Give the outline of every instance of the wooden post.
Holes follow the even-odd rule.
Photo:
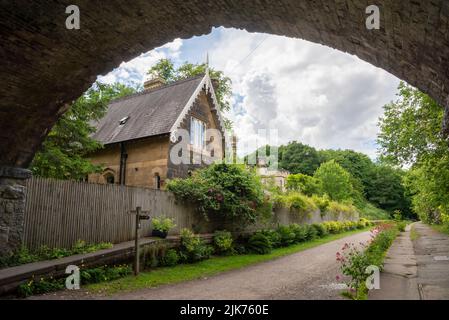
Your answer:
[[[135,223],[135,247],[134,268],[134,274],[136,277],[139,273],[139,272],[140,260],[139,262],[140,256],[139,234],[140,224],[140,220],[149,220],[151,216],[147,215],[142,215],[142,213],[149,213],[149,211],[142,211],[140,206],[136,206],[136,210],[132,210],[131,213],[135,213],[136,214]]]
[[[141,207],[137,206],[136,209],[135,229],[135,250],[134,269],[134,275],[137,276],[139,272],[139,260],[140,256],[139,247],[139,241],[140,217]]]

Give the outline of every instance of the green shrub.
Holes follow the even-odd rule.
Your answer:
[[[264,229],[259,231],[258,232],[263,234],[268,237],[273,248],[277,248],[282,246],[282,240],[281,236],[277,231],[277,230],[268,229]]]
[[[214,234],[213,238],[213,242],[215,250],[216,253],[220,255],[228,255],[233,253],[233,238],[231,233],[227,231],[216,231]]]
[[[153,229],[156,230],[163,232],[167,232],[175,227],[176,227],[176,225],[173,218],[170,218],[162,216],[160,216],[152,218],[152,221]]]
[[[164,256],[160,259],[160,262],[161,266],[174,266],[179,263],[180,258],[176,250],[174,249],[168,249]]]
[[[112,267],[108,266],[104,266],[90,269],[82,270],[80,273],[80,282],[83,284],[96,283],[106,281],[111,281],[123,277],[132,273],[132,269],[130,265],[118,265]]]
[[[80,273],[80,281],[82,285],[92,283],[96,283],[106,281],[111,281],[123,277],[132,273],[132,269],[130,265],[119,265],[115,266],[106,266],[83,270]],[[33,276],[30,280],[18,286],[17,292],[20,297],[27,297],[33,295],[46,293],[65,289],[65,277],[56,279],[52,277],[42,278],[36,280]]]
[[[296,240],[295,233],[291,230],[293,229],[289,226],[281,225],[283,226],[279,226],[276,231],[279,235],[280,239],[280,242],[281,246],[288,246],[295,243],[295,238]]]
[[[211,165],[205,168],[196,170],[191,177],[184,179],[174,179],[170,181],[167,186],[168,190],[174,193],[177,198],[195,204],[199,211],[207,218],[212,214],[233,221],[239,220],[243,222],[255,222],[260,213],[260,209],[264,203],[263,185],[253,169],[251,170],[242,165],[238,165],[221,163]]]
[[[349,204],[344,204],[339,202],[331,201],[329,204],[327,211],[328,212],[332,215],[334,219],[337,219],[341,213],[347,219],[353,218],[357,214],[357,210],[353,205]]]
[[[308,233],[307,231],[307,227],[303,225],[293,224],[289,226],[294,233],[295,235],[295,242],[297,243],[302,242],[307,240]]]
[[[309,241],[316,239],[318,236],[318,234],[316,228],[312,225],[305,225],[306,231],[307,233],[306,240]]]
[[[294,213],[299,214],[301,218],[304,218],[305,214],[307,214],[317,210],[318,209],[312,199],[298,192],[291,192],[281,195],[276,195],[274,198],[275,205],[278,207],[282,207],[287,208]]]
[[[322,196],[313,195],[311,198],[320,211],[322,216],[323,215],[324,215],[328,208],[330,204],[330,200],[328,196],[326,195]]]
[[[34,278],[29,281],[18,286],[17,291],[18,295],[24,298],[32,295],[41,294],[54,291],[61,290],[65,288],[65,279],[46,279],[42,278],[36,281]]]
[[[291,174],[287,176],[287,182],[286,186],[288,190],[300,192],[308,196],[317,195],[322,193],[320,181],[314,177],[299,173],[297,174]]]
[[[397,227],[400,232],[405,232],[405,227],[406,229],[407,223],[404,221],[399,221],[401,222],[397,222]]]
[[[0,268],[11,267],[24,264],[31,263],[39,261],[57,259],[77,254],[88,253],[112,247],[111,243],[88,244],[84,241],[78,240],[75,244],[71,249],[59,248],[50,248],[47,246],[42,246],[34,252],[32,252],[23,246],[16,252],[6,256],[0,257]]]
[[[179,253],[180,261],[183,262],[191,263],[207,259],[209,258],[213,251],[213,248],[207,245],[201,240],[199,236],[194,234],[193,232],[188,229],[182,229],[180,235],[181,240],[180,249]]]
[[[272,245],[269,239],[265,234],[258,232],[256,233],[250,237],[247,246],[249,250],[249,251],[254,252],[258,254],[266,254],[270,253],[272,249]]]
[[[322,224],[312,224],[312,227],[315,228],[316,232],[318,237],[321,238],[329,234],[328,233],[326,226]]]

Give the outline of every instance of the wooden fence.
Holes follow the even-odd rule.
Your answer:
[[[135,215],[128,213],[137,206],[141,206],[143,210],[150,210],[152,216],[164,215],[175,218],[177,226],[173,233],[184,227],[196,229],[200,232],[209,232],[208,227],[190,206],[177,204],[173,195],[168,192],[152,189],[112,185],[102,185],[71,181],[63,181],[33,177],[27,183],[27,198],[25,211],[24,232],[24,244],[32,250],[44,245],[51,247],[71,247],[79,238],[89,243],[108,242],[117,243],[133,239],[133,232]],[[142,221],[141,235],[148,235],[150,231],[150,222]]]
[[[210,219],[206,220],[195,212],[194,208],[183,203],[177,203],[173,194],[161,190],[115,185],[107,185],[93,184],[81,182],[56,180],[34,177],[27,181],[27,198],[25,211],[24,232],[24,244],[31,249],[36,249],[43,245],[50,247],[70,248],[78,239],[91,243],[108,242],[117,243],[132,240],[134,235],[135,215],[129,213],[139,205],[144,210],[150,210],[150,217],[163,215],[174,218],[177,227],[171,231],[172,235],[178,233],[181,228],[188,228],[197,233],[207,233],[219,229],[233,230],[236,226],[226,224],[222,221]],[[273,227],[279,224],[302,223],[315,223],[328,220],[339,220],[358,219],[358,214],[352,217],[341,214],[335,216],[327,214],[323,215],[318,210],[300,219],[284,208],[279,208],[274,211],[271,220],[245,227],[246,231],[260,228]],[[141,236],[149,235],[151,228],[151,221],[142,220]]]

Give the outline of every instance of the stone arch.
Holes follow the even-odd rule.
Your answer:
[[[70,103],[89,87],[98,75],[110,71],[122,61],[127,60],[179,37],[184,38],[209,33],[213,26],[243,28],[251,32],[262,32],[304,39],[356,55],[360,58],[397,76],[427,93],[443,106],[447,106],[449,89],[449,2],[445,0],[375,0],[381,12],[380,30],[367,30],[365,23],[367,2],[363,0],[341,0],[319,1],[293,0],[265,1],[199,1],[193,0],[177,1],[173,0],[137,1],[126,3],[116,0],[98,3],[87,0],[77,0],[81,15],[81,27],[78,31],[65,29],[65,8],[74,1],[59,0],[51,3],[35,1],[23,4],[19,1],[3,1],[0,5],[0,38],[2,42],[0,77],[0,121],[2,128],[0,135],[0,166],[26,167],[55,121],[66,111]],[[446,116],[444,131],[449,134],[449,120]]]

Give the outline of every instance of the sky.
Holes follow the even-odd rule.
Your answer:
[[[222,70],[232,81],[231,111],[224,115],[234,122],[233,129],[239,140],[240,156],[267,143],[280,145],[295,140],[312,146],[318,149],[352,149],[369,155],[372,159],[376,158],[376,139],[378,131],[377,122],[383,111],[382,106],[396,99],[397,86],[400,80],[387,72],[353,56],[331,48],[299,39],[256,33],[250,33],[243,30],[221,28],[213,28],[211,34],[187,39],[177,39],[163,46],[142,54],[134,59],[123,63],[108,74],[99,76],[98,80],[106,83],[119,82],[131,85],[142,85],[146,77],[146,71],[160,59],[169,57],[177,66],[186,61],[193,63],[204,63],[208,52],[210,66],[217,70]],[[244,150],[243,146],[248,146],[249,150]]]

